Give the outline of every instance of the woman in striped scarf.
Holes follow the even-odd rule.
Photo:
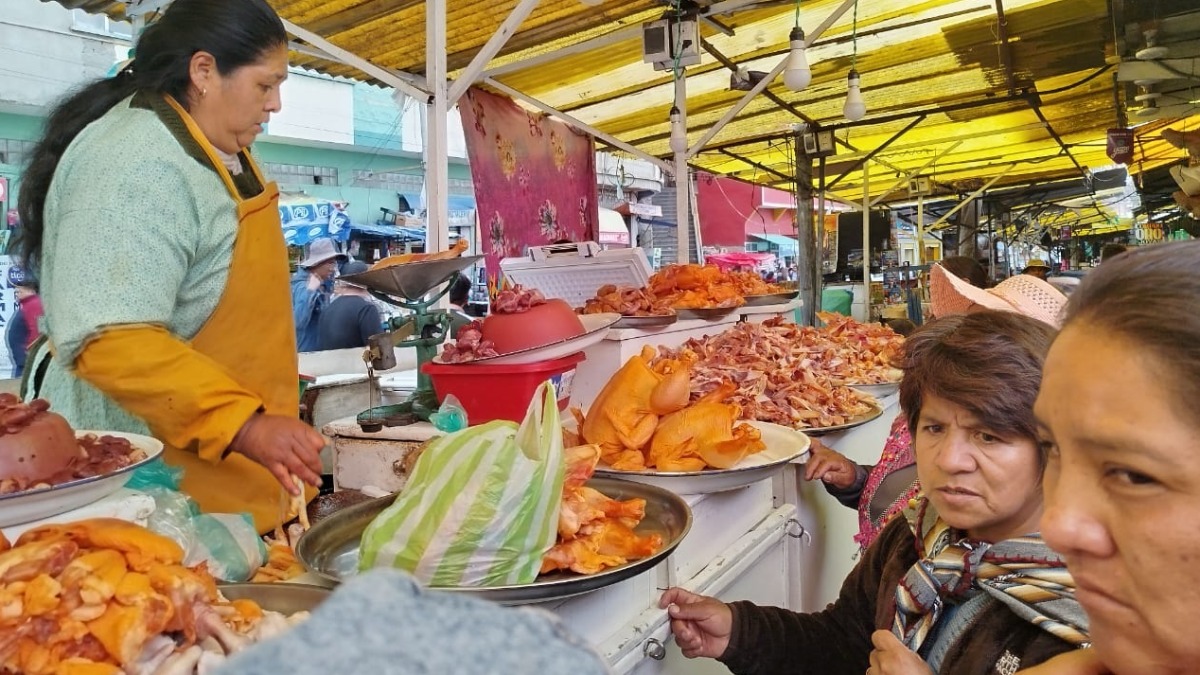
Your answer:
[[[939,319],[913,334],[907,342],[900,399],[914,437],[918,475],[927,496],[885,527],[844,583],[839,599],[821,613],[804,614],[742,602],[726,603],[678,589],[667,590],[660,602],[669,612],[675,638],[685,655],[718,658],[735,673],[817,673],[828,675],[926,675],[1007,675],[1087,644],[1087,623],[1074,597],[1074,585],[1061,558],[1043,543],[1037,531],[1042,509],[1041,485],[1044,457],[1038,445],[1032,410],[1054,329],[1040,321],[1014,313],[987,310]]]

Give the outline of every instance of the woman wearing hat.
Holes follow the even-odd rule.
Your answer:
[[[324,437],[298,419],[297,355],[289,301],[287,253],[278,216],[278,188],[263,177],[247,149],[280,104],[280,85],[287,76],[287,36],[281,21],[265,0],[175,0],[139,37],[134,60],[114,77],[96,81],[62,103],[50,116],[21,186],[22,257],[39,279],[46,308],[47,341],[30,355],[23,392],[27,398],[42,396],[77,428],[150,433],[164,442],[166,462],[184,469],[181,487],[208,512],[250,512],[259,530],[268,532],[282,520],[280,485],[298,495],[292,476],[317,485]]]
[[[302,353],[320,350],[320,329],[321,317],[331,300],[333,288],[333,280],[337,272],[338,264],[346,261],[348,256],[338,251],[333,239],[323,238],[311,242],[307,257],[299,263],[298,269],[291,279],[292,305],[297,347]]]

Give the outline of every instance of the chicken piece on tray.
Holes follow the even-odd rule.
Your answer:
[[[724,403],[738,388],[734,383],[726,381],[708,394],[682,410],[663,417],[652,441],[647,456],[647,464],[662,471],[675,472],[699,471],[711,466],[720,469],[730,469],[749,454],[762,451],[765,447],[758,430],[746,424],[733,425],[741,415],[741,406]]]
[[[603,519],[591,524],[575,539],[557,544],[548,552],[543,560],[541,573],[566,569],[581,574],[595,574],[606,568],[620,566],[631,560],[641,559],[652,555],[662,547],[662,534],[639,535],[622,523],[611,519]]]

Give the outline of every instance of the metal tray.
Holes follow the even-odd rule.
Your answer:
[[[157,459],[163,453],[163,445],[159,440],[143,435],[111,431],[76,430],[76,437],[81,438],[86,435],[122,437],[146,454],[145,459],[107,474],[78,479],[45,488],[28,490],[0,495],[0,528],[37,521],[59,515],[95,502],[121,489],[131,478],[135,470]]]
[[[611,327],[615,329],[630,328],[637,329],[654,328],[666,326],[676,323],[679,318],[677,312],[665,315],[633,316],[623,316]]]
[[[897,392],[899,387],[899,382],[887,382],[883,383],[863,384],[848,384],[846,385],[856,390],[879,399],[893,394]]]
[[[875,419],[881,416],[883,412],[882,408],[876,404],[870,412],[851,418],[851,420],[841,425],[819,428],[805,428],[799,430],[810,436],[817,436],[849,429],[862,425]]]
[[[614,499],[642,498],[646,500],[646,515],[635,531],[642,534],[657,532],[663,535],[664,545],[656,555],[592,575],[557,572],[540,576],[532,584],[486,587],[434,587],[440,591],[464,593],[507,605],[517,605],[562,599],[590,592],[614,584],[652,569],[678,546],[691,527],[692,517],[690,508],[680,496],[659,487],[606,478],[593,478],[587,485]],[[314,525],[299,541],[296,548],[297,557],[312,572],[334,583],[339,583],[358,572],[358,553],[362,533],[370,522],[394,501],[395,494],[349,507]]]
[[[763,451],[748,456],[730,469],[709,469],[693,472],[663,472],[654,470],[634,471],[623,471],[600,465],[595,474],[654,485],[678,494],[703,494],[727,491],[741,488],[769,477],[784,463],[808,461],[810,440],[804,432],[772,423],[756,421],[746,421],[759,430],[766,447]]]
[[[750,295],[744,296],[745,306],[763,306],[787,303],[799,296],[799,290],[778,293],[758,295]]]
[[[235,583],[218,585],[218,589],[227,600],[251,600],[267,611],[272,611],[288,616],[303,611],[311,612],[327,599],[332,590],[315,585],[284,582],[276,583]]]
[[[710,308],[675,308],[676,316],[681,319],[714,319],[724,317],[737,311],[741,307],[714,307]]]
[[[399,264],[384,268],[341,277],[345,281],[360,285],[368,289],[399,298],[410,300],[418,300],[443,282],[448,281],[452,274],[469,267],[484,256],[461,256],[453,258],[430,260]]]
[[[619,321],[620,315],[613,313],[579,315],[585,329],[584,334],[542,345],[527,348],[495,356],[483,357],[460,363],[449,364],[442,360],[441,355],[434,357],[433,362],[440,365],[519,365],[559,359],[583,350],[603,340],[609,329]]]

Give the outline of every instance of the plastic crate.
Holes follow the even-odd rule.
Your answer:
[[[448,364],[428,363],[421,367],[430,377],[440,404],[448,395],[454,395],[461,403],[466,411],[469,425],[476,425],[499,419],[522,422],[537,386],[549,379],[556,388],[557,401],[560,411],[565,411],[570,403],[576,368],[586,358],[582,351],[562,358],[528,364],[500,365],[476,364]]]

